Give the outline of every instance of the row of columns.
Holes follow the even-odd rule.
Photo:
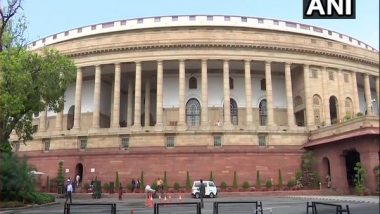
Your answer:
[[[201,59],[201,79],[202,83],[201,92],[201,126],[208,126],[208,96],[207,59]],[[115,128],[119,127],[120,97],[121,63],[115,63],[114,87],[113,94],[114,100],[112,110],[111,127]],[[244,60],[245,91],[246,101],[246,126],[253,126],[251,76],[251,60]],[[178,126],[186,126],[185,113],[186,106],[185,85],[185,60],[179,60],[179,113]],[[135,78],[134,117],[133,127],[141,127],[141,73],[142,71],[141,62],[136,62]],[[230,111],[229,60],[223,60],[223,81],[224,103],[224,127],[231,127]],[[271,75],[271,62],[266,60],[265,65],[266,93],[267,105],[267,126],[274,126],[273,93]],[[163,61],[157,61],[157,92],[156,127],[163,127]],[[287,104],[287,117],[289,126],[295,126],[295,120],[293,106],[293,100],[291,74],[291,63],[285,62],[285,81]],[[95,72],[94,99],[94,106],[92,128],[99,128],[100,114],[101,69],[101,65],[95,65]],[[305,92],[306,116],[307,126],[312,126],[314,123],[312,94],[311,94],[309,73],[310,65],[303,65]],[[82,86],[82,68],[78,68],[77,75],[75,98],[74,129],[80,129]],[[149,125],[150,121],[150,84],[148,80],[145,85],[145,114],[144,121],[145,125]],[[132,126],[132,81],[128,81],[128,89],[127,126]],[[359,110],[359,102],[357,90],[356,74],[352,71],[352,81],[354,92],[353,100],[355,113]],[[364,85],[367,109],[371,108],[371,98],[368,74],[364,74]],[[342,112],[344,108],[343,88],[342,84],[343,80],[342,70],[338,70],[338,79],[339,95],[341,102],[339,111]],[[328,87],[326,72],[326,67],[322,67],[322,76],[323,87],[322,95],[324,100],[328,100],[328,96],[324,89]],[[330,125],[329,102],[324,102],[323,108],[326,124]],[[62,112],[57,113],[56,130],[62,130]],[[40,124],[46,124],[46,110],[41,117]],[[379,98],[379,76],[376,79],[376,93]],[[40,125],[40,130],[46,130],[46,125]],[[372,115],[372,110],[367,112]]]

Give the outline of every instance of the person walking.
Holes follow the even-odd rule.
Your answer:
[[[122,196],[123,192],[122,183],[120,183],[119,188],[119,200],[122,200]]]
[[[140,179],[138,178],[136,182],[136,188],[137,192],[139,192],[141,183]]]
[[[200,179],[200,186],[199,188],[200,194],[201,208],[204,208],[204,204],[203,200],[205,193],[205,186],[202,179]]]
[[[72,198],[73,186],[70,180],[70,179],[67,180],[66,191],[66,199],[65,203],[66,205],[69,198],[70,200],[70,205],[72,202]]]
[[[131,182],[131,191],[133,194],[136,187],[136,182],[134,178],[133,178]]]

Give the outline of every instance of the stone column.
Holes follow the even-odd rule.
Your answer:
[[[135,81],[135,102],[134,127],[141,127],[141,62],[136,62]]]
[[[357,81],[356,72],[352,71],[351,75],[353,92],[354,93],[353,96],[353,112],[355,116],[356,114],[357,113],[361,111],[360,109],[359,100],[357,85]]]
[[[202,59],[201,62],[201,71],[202,87],[201,91],[202,90],[201,111],[201,125],[203,126],[207,126],[208,124],[208,82],[207,65],[207,61],[206,59]]]
[[[341,121],[343,121],[345,116],[345,99],[343,83],[344,81],[344,77],[343,73],[341,69],[339,69],[337,75],[338,73],[338,93],[339,95],[338,100],[339,98],[338,104],[339,102],[338,110],[339,116],[338,114],[338,119]]]
[[[130,81],[132,80],[128,81],[128,92],[127,92],[128,94],[127,103],[128,101],[127,106],[128,104],[127,109],[127,125],[128,127],[132,126],[132,120],[133,122],[132,113],[132,106],[133,106],[132,102],[133,98],[132,100],[133,92],[132,81]]]
[[[271,63],[270,61],[266,61],[265,64],[265,72],[266,86],[266,90],[267,108],[267,116],[268,120],[267,122],[267,126],[273,126],[274,124],[274,118],[273,103],[273,99],[271,75]]]
[[[184,60],[180,60],[179,63],[179,118],[178,125],[181,126],[185,126],[185,86],[185,62]]]
[[[113,97],[114,97],[113,107],[112,122],[112,127],[115,128],[120,127],[120,88],[121,70],[121,65],[120,63],[116,63],[115,66],[114,93]]]
[[[75,101],[75,107],[74,118],[74,122],[73,129],[80,129],[81,111],[81,106],[82,88],[82,68],[78,68],[77,73],[76,82]]]
[[[322,82],[323,88],[322,86],[323,93],[322,97],[323,101],[322,101],[325,125],[327,126],[331,125],[330,114],[329,98],[328,94],[329,95],[327,91],[328,87],[328,74],[326,68],[327,67],[322,67],[322,71],[321,69],[322,75]]]
[[[63,110],[59,112],[58,111],[56,118],[55,130],[58,131],[62,131],[62,124],[63,114]]]
[[[379,88],[380,86],[379,77],[376,77],[376,100],[378,108],[378,114],[376,115],[379,115],[380,111],[380,105],[379,103],[380,99]]]
[[[232,123],[231,125],[230,108],[230,96],[229,77],[229,62],[228,60],[224,60],[223,63],[223,80],[224,98],[224,127],[226,128],[231,127]]]
[[[253,125],[252,108],[252,99],[251,80],[251,68],[250,64],[251,62],[250,60],[246,60],[244,61],[245,73],[245,86],[246,104],[246,126],[249,127]]]
[[[148,78],[145,83],[145,111],[144,126],[148,127],[149,125],[150,127],[150,79]]]
[[[367,115],[372,115],[372,104],[370,86],[369,76],[368,74],[364,74],[364,85],[365,95],[367,111]]]
[[[92,124],[93,128],[99,128],[100,116],[100,104],[101,86],[101,67],[100,65],[96,65],[95,68],[95,75],[94,94],[94,104],[93,119]]]
[[[307,126],[311,126],[314,125],[313,114],[312,95],[311,96],[310,82],[309,65],[304,64],[304,81],[305,95],[305,99],[306,117],[307,123],[306,121]]]
[[[47,126],[46,128],[47,123],[46,125],[47,115],[47,107],[45,107],[44,111],[41,112],[41,114],[39,124],[39,131],[43,131],[42,132],[46,131]]]
[[[159,127],[163,125],[163,84],[163,63],[162,61],[158,61],[157,64],[157,89],[156,112],[156,127]]]
[[[287,106],[287,110],[288,126],[290,127],[295,126],[295,121],[293,105],[292,85],[291,78],[291,64],[286,62],[285,65],[285,80],[286,88]]]

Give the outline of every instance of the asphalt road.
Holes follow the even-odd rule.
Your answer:
[[[264,214],[272,213],[275,214],[306,214],[306,201],[317,201],[329,203],[334,203],[344,205],[349,205],[350,211],[351,214],[379,214],[379,203],[348,202],[328,200],[312,200],[295,198],[279,197],[240,197],[226,198],[208,199],[204,199],[205,205],[204,209],[201,210],[203,214],[213,214],[213,202],[218,201],[262,201],[264,210]],[[124,199],[120,201],[115,198],[91,199],[78,199],[74,198],[74,203],[116,203],[117,213],[123,213],[130,214],[132,210],[136,214],[153,214],[153,208],[149,208],[145,207],[145,200],[141,199]],[[61,199],[57,199],[58,204],[43,207],[31,208],[13,211],[8,213],[25,214],[53,214],[58,213],[62,214],[64,209],[64,201]],[[242,204],[227,205],[220,206],[220,214],[229,214],[252,213],[252,207],[248,207]],[[162,206],[159,213],[171,213],[186,214],[197,213],[188,206],[183,206],[175,208],[168,206]],[[86,206],[88,207],[73,208],[71,214],[80,213],[107,213],[107,208],[103,206],[92,207]],[[182,199],[181,202],[197,202],[200,200],[192,199]],[[330,210],[326,210],[320,214],[336,213]],[[170,202],[178,202],[180,199],[174,199]],[[155,198],[155,202],[159,202],[159,200]]]

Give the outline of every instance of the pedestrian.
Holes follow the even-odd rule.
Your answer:
[[[66,191],[66,199],[65,203],[67,203],[68,199],[70,199],[70,205],[72,202],[72,198],[73,186],[70,179],[67,180]]]
[[[81,175],[77,174],[76,179],[76,185],[78,188],[80,180],[80,176]]]
[[[157,192],[161,195],[159,196],[163,197],[163,180],[160,178],[158,178],[156,182],[157,188]]]
[[[137,192],[139,192],[141,183],[140,179],[138,178],[136,182],[136,188]]]
[[[202,208],[204,208],[203,197],[204,199],[205,191],[205,186],[202,179],[200,179],[200,185],[199,189],[200,193],[201,207]]]
[[[120,183],[119,188],[119,200],[122,200],[122,196],[123,192],[122,183]]]
[[[133,178],[131,182],[131,191],[133,194],[136,187],[136,182],[134,178]]]

